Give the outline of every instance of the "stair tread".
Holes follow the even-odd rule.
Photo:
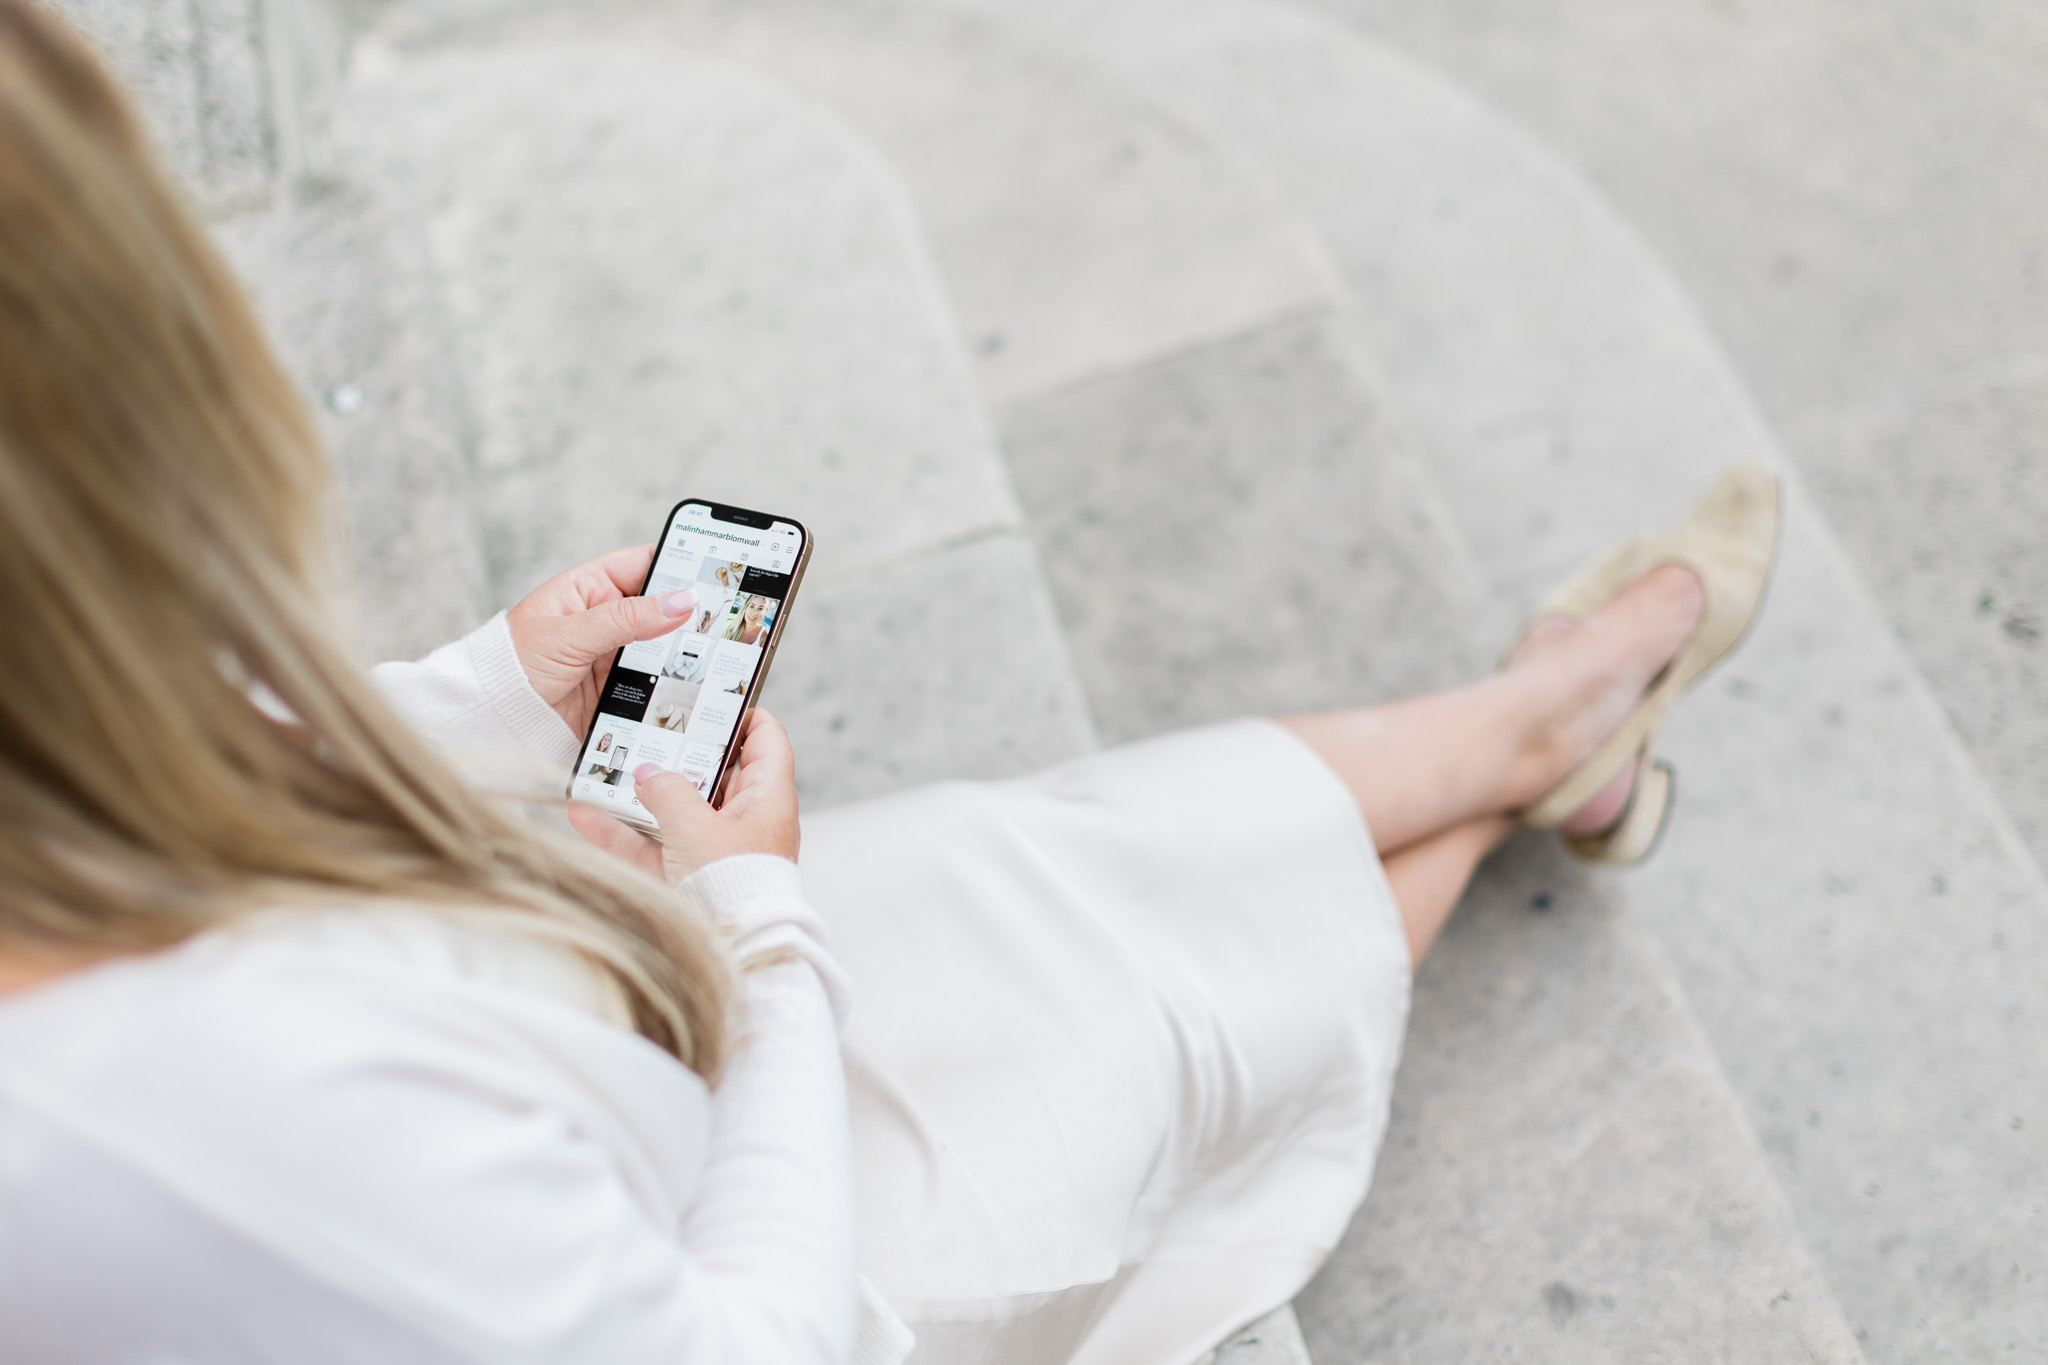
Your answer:
[[[587,9],[520,9],[446,1],[407,6],[400,32],[412,43],[466,44],[488,35],[562,39],[597,28],[707,53],[757,71],[833,110],[883,152],[913,198],[984,394],[1000,404],[1262,324],[1276,314],[1327,307],[1335,296],[1320,246],[1297,218],[1260,196],[1256,181],[1160,110],[1084,64],[1019,42],[1015,34],[965,14],[883,0],[769,0],[738,7],[719,0],[615,0],[595,16]]]

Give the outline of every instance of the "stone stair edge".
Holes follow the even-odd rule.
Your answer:
[[[1076,220],[1095,224],[1062,246],[1071,270],[1033,271],[1040,242],[1005,257],[995,278],[947,255],[951,234],[943,224],[927,227],[984,395],[995,406],[1265,324],[1279,312],[1324,310],[1338,303],[1336,276],[1314,232],[1261,196],[1260,186],[1157,106],[1136,101],[1123,111],[1126,146],[1085,146],[1073,127],[1033,128],[1033,136],[985,145],[977,161],[1034,190],[1010,196],[1011,233],[1058,238],[1068,221],[1030,217],[1038,201],[1073,203],[1076,176],[1106,207]],[[1124,96],[1102,73],[1053,46],[1026,47],[1013,32],[969,14],[884,0],[839,6],[790,0],[735,7],[708,0],[610,0],[595,12],[542,2],[509,9],[503,31],[570,32],[600,16],[628,31],[753,68],[839,113],[888,159],[920,207],[931,208],[925,185],[937,174],[960,175],[959,159],[923,155],[935,140],[911,128],[934,92],[904,90],[951,66],[971,68],[977,102],[999,107],[1041,84],[1056,86],[1089,108]],[[1172,265],[1116,281],[1107,298],[1086,269],[1090,257],[1119,244]],[[1125,173],[1165,184],[1180,197],[1170,221],[1134,221]],[[472,15],[456,26],[419,23],[412,42],[444,42],[480,22]],[[1050,321],[1068,352],[1035,356],[1029,343]],[[1092,163],[1107,156],[1133,163],[1111,175]],[[1206,311],[1189,305],[1214,295],[1222,301]]]
[[[675,45],[668,50],[685,66],[712,72],[798,107],[852,159],[860,162],[878,189],[884,190],[899,231],[923,265],[918,274],[919,303],[929,314],[934,332],[951,339],[946,351],[955,382],[963,392],[976,392],[967,339],[953,303],[932,262],[929,234],[914,202],[889,158],[833,107],[776,78],[775,74],[710,50]],[[407,12],[401,7],[387,11],[383,23],[370,25],[354,37],[346,80],[374,79],[401,69],[412,52],[429,58],[440,50],[523,50],[542,40],[559,49],[563,40],[548,27],[568,17],[558,0],[517,0],[503,22],[495,12],[465,15],[442,26],[422,28],[400,22]],[[1028,536],[1005,468],[996,460],[1004,504],[999,513],[961,526],[941,529],[924,541],[904,544],[842,562],[835,571],[859,576],[996,537]],[[992,450],[1000,445],[983,402],[965,405],[978,429],[976,445]],[[585,37],[575,43],[593,50],[619,50],[617,40]]]

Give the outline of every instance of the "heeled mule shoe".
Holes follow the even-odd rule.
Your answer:
[[[1639,862],[1654,846],[1668,818],[1676,785],[1671,767],[1652,757],[1656,735],[1678,698],[1745,637],[1762,599],[1775,555],[1778,533],[1779,491],[1776,476],[1759,464],[1744,462],[1728,469],[1686,518],[1661,536],[1636,536],[1607,551],[1546,598],[1528,620],[1550,615],[1589,617],[1643,575],[1668,564],[1690,569],[1703,587],[1705,603],[1699,625],[1687,644],[1652,682],[1625,721],[1555,787],[1521,813],[1520,822],[1532,828],[1555,828],[1583,808],[1631,763],[1638,773],[1627,806],[1614,824],[1595,834],[1561,836],[1569,851],[1586,860],[1616,864]]]

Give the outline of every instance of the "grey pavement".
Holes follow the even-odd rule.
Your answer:
[[[1973,1360],[2047,1354],[2048,1143],[2028,1062],[2048,1045],[2048,891],[2005,802],[2034,764],[2038,540],[2023,539],[2037,407],[2023,308],[1984,330],[1984,366],[1953,303],[1978,268],[1927,248],[1924,276],[1894,293],[1807,267],[1908,257],[1794,252],[1786,290],[1905,310],[1940,334],[1922,348],[1856,334],[1863,372],[1790,356],[1798,324],[1766,319],[1783,363],[1757,403],[1704,324],[1791,306],[1701,265],[1739,257],[1740,167],[1713,167],[1675,276],[1580,170],[1483,102],[1368,33],[1406,23],[1424,47],[1524,81],[1567,145],[1650,83],[1609,72],[1576,102],[1540,67],[1559,39],[1476,0],[1427,17],[1393,0],[1051,0],[407,1],[178,0],[270,66],[268,160],[212,189],[188,9],[141,26],[122,0],[71,0],[131,68],[316,401],[338,454],[371,642],[407,648],[588,552],[641,535],[692,479],[813,519],[822,555],[770,697],[796,731],[813,804],[948,776],[1001,776],[1121,738],[1227,714],[1368,701],[1469,676],[1545,584],[1613,537],[1669,519],[1729,459],[1780,460],[1772,418],[1798,452],[1782,566],[1756,639],[1678,715],[1662,747],[1680,766],[1679,819],[1650,867],[1624,878],[1587,871],[1526,836],[1490,865],[1424,971],[1381,1178],[1342,1246],[1299,1305],[1219,1346],[1217,1361],[1389,1359]],[[1689,42],[1729,62],[1772,34],[1780,83],[1804,68],[1819,29],[1733,6],[1650,17],[1578,0],[1573,60],[1677,62]],[[1931,185],[1893,167],[1791,223],[1820,243]],[[1710,92],[1691,76],[1644,123],[1674,129]],[[1592,144],[1651,181],[1643,131]],[[2018,492],[1990,510],[1976,475],[1991,449]],[[1892,16],[1866,42],[1878,72],[1913,28]],[[318,35],[365,24],[346,74]],[[397,587],[440,564],[435,593],[400,611]],[[1963,165],[1955,183],[1988,212],[2001,196]],[[1931,38],[1949,82],[1971,35]],[[1906,137],[1929,177],[1941,136]],[[1920,452],[1969,446],[1957,473]],[[1997,91],[1955,105],[1990,119]],[[1960,617],[1946,594],[1981,578]]]
[[[1789,446],[1842,535],[1867,585],[1895,626],[2040,862],[2048,862],[2048,607],[2048,414],[2048,383],[1993,383],[1869,416],[1797,424],[1788,433]]]
[[[266,204],[277,163],[273,143],[273,106],[268,57],[255,7],[249,0],[167,0],[149,5],[119,0],[58,0],[57,7],[94,36],[148,106],[159,140],[202,203],[215,212]]]
[[[473,459],[474,425],[438,276],[423,228],[389,186],[332,175],[298,182],[270,212],[241,214],[219,225],[218,234],[242,275],[258,284],[258,300],[315,409],[346,502],[351,595],[364,648],[373,659],[414,657],[462,633],[495,609]]]
[[[265,208],[290,181],[321,168],[326,160],[321,111],[339,76],[353,24],[380,0],[50,0],[54,7],[89,33],[143,102],[160,145],[197,204],[215,216]]]
[[[1327,307],[1332,282],[1316,240],[1213,147],[1104,74],[969,16],[926,6],[781,4],[751,7],[742,33],[716,32],[711,23],[722,7],[664,6],[660,13],[686,37],[753,60],[842,111],[886,153],[917,205],[970,346],[982,392],[996,405],[1132,366],[1265,323],[1286,311]]]
[[[1096,747],[1091,716],[1033,545],[1020,528],[991,533],[848,575],[810,581],[801,602],[804,631],[791,630],[778,654],[767,702],[788,725],[799,755],[799,790],[813,808],[948,778],[995,778],[1025,773]]]
[[[478,428],[476,458],[494,589],[512,600],[567,562],[654,534],[677,489],[716,484],[728,501],[781,509],[805,520],[819,542],[813,572],[823,579],[1019,521],[1017,507],[909,212],[880,163],[822,112],[728,67],[627,43],[586,41],[429,52],[354,83],[336,135],[370,173],[401,188],[415,204],[442,276]]]
[[[1102,734],[1112,743],[1247,714],[1287,714],[1393,699],[1466,681],[1491,654],[1471,632],[1484,593],[1478,576],[1425,474],[1389,430],[1382,406],[1333,318],[1293,318],[1003,409],[1002,437]]]
[[[1678,985],[1633,916],[1626,884],[1571,862],[1552,841],[1524,834],[1488,863],[1419,975],[1408,1050],[1373,1188],[1347,1239],[1297,1305],[1316,1362],[1514,1359],[1570,1363],[1663,1361],[1860,1362],[1862,1356],[1693,1019]]]
[[[598,0],[573,7],[466,0],[423,0],[394,11],[378,33],[413,45],[462,42],[466,34],[516,32],[526,41],[564,40],[595,29],[717,54],[834,110],[883,152],[909,195],[965,337],[981,391],[996,402],[1022,397],[1264,323],[1280,311],[1327,307],[1332,281],[1316,240],[1213,146],[1103,74],[974,16],[922,5],[788,3],[735,5],[717,0]]]

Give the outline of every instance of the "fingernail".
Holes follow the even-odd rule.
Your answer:
[[[697,596],[693,589],[681,589],[664,594],[657,598],[657,604],[664,615],[671,618],[683,616],[693,610],[697,603]]]
[[[638,765],[633,771],[633,776],[636,782],[644,782],[659,774],[663,771],[659,764],[650,761]]]

